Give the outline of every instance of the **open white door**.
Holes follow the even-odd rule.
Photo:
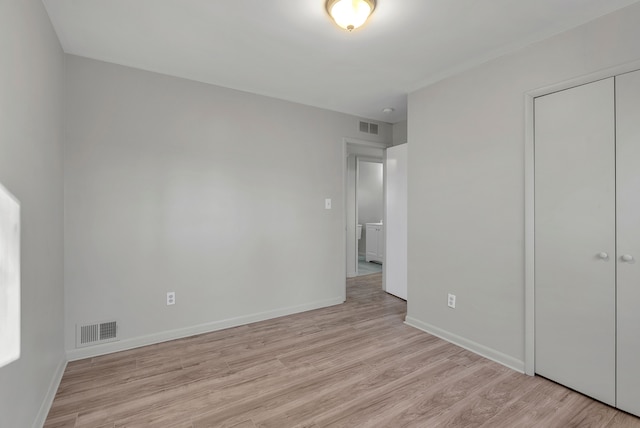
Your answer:
[[[385,161],[386,171],[386,201],[385,208],[386,212],[385,227],[385,271],[384,269],[386,292],[406,300],[407,296],[407,176],[408,144],[387,148]]]

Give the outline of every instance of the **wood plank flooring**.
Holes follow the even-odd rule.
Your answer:
[[[542,378],[525,376],[404,324],[406,303],[381,291],[381,274],[349,279],[346,304],[122,352],[69,363],[46,422],[45,428],[80,427],[105,428],[136,427],[225,427],[244,428],[267,427],[492,427],[640,427],[640,420]]]

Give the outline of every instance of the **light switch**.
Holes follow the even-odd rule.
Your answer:
[[[332,207],[332,200],[330,198],[326,198],[328,199],[325,199],[325,209],[330,210]]]

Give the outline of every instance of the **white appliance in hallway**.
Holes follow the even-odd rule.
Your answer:
[[[383,263],[384,257],[384,228],[382,222],[378,223],[366,223],[366,247],[365,260],[368,262],[374,262]]]

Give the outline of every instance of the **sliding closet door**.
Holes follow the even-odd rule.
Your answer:
[[[617,350],[617,393],[618,408],[640,416],[640,228],[640,71],[616,77],[617,160],[617,243],[618,247],[617,274]]]
[[[616,356],[615,267],[615,148],[614,78],[600,81],[537,98],[535,104],[535,367],[537,373],[606,403],[615,405]]]

